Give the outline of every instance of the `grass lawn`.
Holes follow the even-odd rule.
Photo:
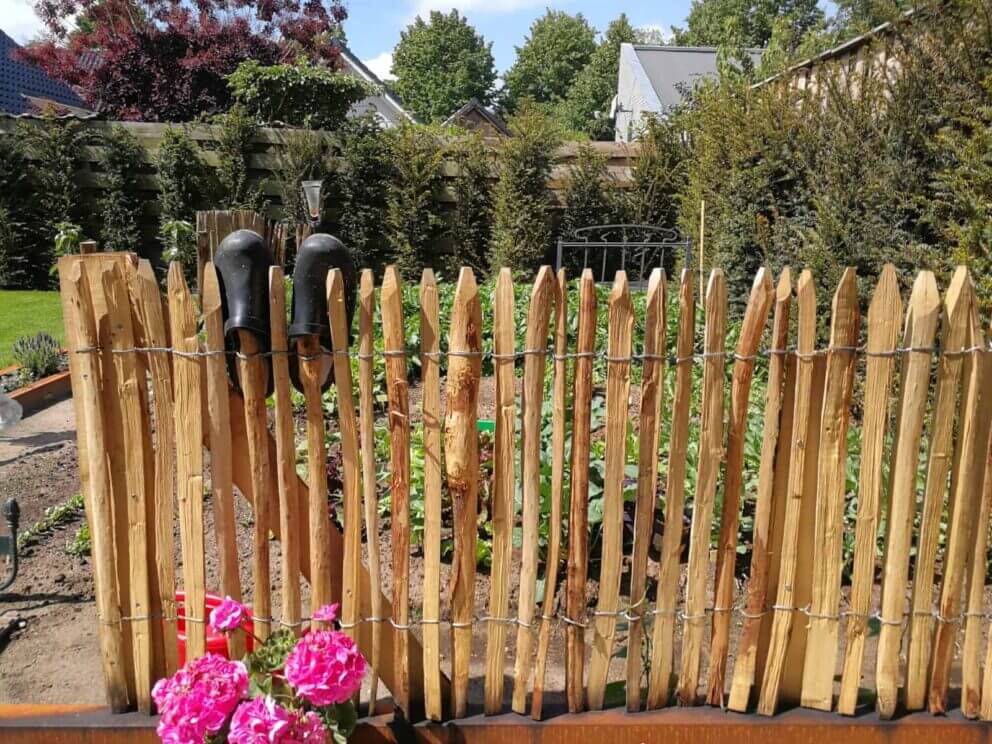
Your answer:
[[[60,297],[57,291],[38,291],[0,290],[0,368],[13,364],[14,360],[11,354],[11,346],[18,337],[45,331],[63,344],[63,327]]]

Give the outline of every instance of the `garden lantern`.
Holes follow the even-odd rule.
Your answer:
[[[315,228],[320,221],[321,215],[322,180],[309,180],[301,182],[301,188],[307,207],[308,220],[310,225]]]
[[[9,531],[9,535],[0,535],[0,557],[6,556],[8,567],[5,577],[0,578],[0,591],[4,590],[10,586],[16,578],[18,567],[18,550],[17,541],[20,511],[17,501],[10,498],[3,506],[3,516]]]

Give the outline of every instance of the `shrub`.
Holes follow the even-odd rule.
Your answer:
[[[213,119],[219,127],[217,142],[218,164],[217,173],[221,194],[220,202],[224,209],[246,209],[260,212],[266,206],[261,184],[252,184],[249,172],[249,157],[251,153],[253,140],[257,130],[257,124],[251,115],[240,105],[234,105],[228,112]]]
[[[22,336],[17,339],[12,346],[12,356],[21,367],[19,374],[23,384],[41,379],[58,371],[61,360],[61,354],[58,343],[53,337],[46,333],[39,333],[33,336]]]
[[[36,225],[35,194],[29,179],[30,168],[18,137],[0,134],[0,287],[25,288],[44,286],[47,282],[47,264],[37,262],[37,252],[39,248]]]
[[[393,176],[388,185],[386,227],[393,256],[404,276],[411,280],[418,280],[424,267],[440,268],[438,260],[438,240],[443,222],[439,212],[438,197],[443,185],[444,150],[435,130],[411,124],[406,124],[388,133],[388,141],[393,164]]]
[[[492,265],[496,268],[506,266],[520,272],[531,273],[540,266],[551,248],[552,233],[549,217],[553,198],[548,186],[553,164],[554,153],[560,142],[560,132],[548,114],[536,105],[526,103],[510,121],[509,126],[513,136],[504,143],[498,157],[499,180],[496,184]]]
[[[344,133],[340,154],[341,164],[332,184],[341,207],[340,237],[355,256],[357,264],[381,272],[387,261],[390,253],[385,231],[387,195],[392,166],[390,151],[380,124],[373,116],[365,116],[348,123]]]
[[[26,232],[23,224],[17,221],[12,210],[0,203],[0,287],[11,288],[31,286],[30,275],[31,258],[29,252],[25,250],[28,244]]]
[[[586,143],[579,147],[575,160],[569,169],[568,178],[562,196],[563,210],[559,233],[566,239],[573,238],[576,229],[589,226],[613,223],[618,211],[619,199],[608,172],[606,156],[596,152],[590,144]],[[574,264],[566,260],[569,257],[562,257],[569,268],[581,268],[581,262]]]
[[[301,181],[324,179],[329,171],[329,158],[331,154],[331,142],[324,133],[309,131],[288,132],[285,144],[279,155],[279,161],[276,173],[276,181],[280,191],[283,210],[286,219],[293,223],[308,222],[308,215],[301,189]]]
[[[354,103],[375,92],[374,87],[351,75],[334,71],[323,65],[316,65],[304,59],[298,59],[292,64],[264,65],[255,60],[243,61],[227,79],[234,99],[251,116],[263,124],[282,124],[295,127],[334,130],[341,126],[348,111]]]
[[[477,132],[467,132],[456,139],[450,147],[450,157],[457,166],[457,173],[451,185],[455,198],[450,220],[449,233],[452,245],[451,268],[455,269],[463,265],[472,267],[477,273],[485,273],[489,267],[488,253],[493,230],[495,154]]]
[[[160,190],[159,201],[161,213],[160,223],[164,224],[172,220],[182,220],[190,222],[194,219],[197,206],[209,190],[209,178],[198,147],[181,128],[169,127],[164,130],[162,140],[155,159]]]
[[[102,219],[101,240],[105,250],[116,251],[136,250],[140,239],[139,224],[141,205],[138,188],[138,173],[144,152],[133,136],[121,127],[114,127],[104,139],[100,160],[105,182],[105,187],[99,203]]]

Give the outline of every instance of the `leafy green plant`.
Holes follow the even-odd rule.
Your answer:
[[[331,142],[326,133],[304,130],[287,133],[284,148],[280,151],[276,179],[279,188],[285,218],[291,223],[306,223],[309,217],[301,189],[301,182],[308,180],[324,180],[330,170]]]
[[[33,336],[22,336],[17,339],[12,346],[11,353],[15,360],[20,366],[19,374],[22,383],[28,383],[53,374],[58,371],[61,361],[61,352],[57,341],[50,335],[46,333],[39,333]]]
[[[450,217],[448,232],[453,246],[448,274],[452,275],[460,266],[469,266],[482,275],[489,270],[488,250],[492,239],[494,208],[494,181],[496,173],[496,159],[492,150],[477,132],[467,132],[457,137],[449,146],[449,157],[457,166],[457,174],[450,185],[456,198]]]
[[[161,212],[160,225],[174,220],[193,221],[196,208],[210,190],[209,177],[199,148],[182,128],[168,127],[163,131],[162,140],[155,158],[159,187],[159,203]]]
[[[139,169],[145,152],[135,138],[122,127],[116,126],[103,138],[100,162],[105,183],[105,188],[99,202],[102,221],[100,236],[104,249],[112,251],[135,251],[140,241],[139,222],[141,207],[138,184]]]
[[[73,538],[66,546],[66,552],[70,555],[79,558],[85,557],[90,555],[92,550],[92,538],[90,532],[88,523],[84,522],[76,531]]]
[[[18,548],[24,548],[36,543],[42,536],[63,525],[72,522],[84,511],[84,499],[82,493],[77,493],[63,503],[46,509],[41,519],[26,529],[20,531],[18,535]]]
[[[55,224],[54,249],[54,254],[56,261],[61,256],[74,254],[79,252],[81,241],[82,243],[82,228],[75,224],[67,222],[59,222]],[[57,265],[54,262],[50,268],[50,273],[54,274],[57,269]]]
[[[301,58],[291,63],[264,65],[255,60],[243,61],[227,79],[233,98],[250,116],[263,125],[279,124],[310,129],[334,130],[341,126],[348,111],[354,103],[376,92],[375,87],[356,77]]]
[[[227,112],[214,118],[214,123],[219,127],[217,139],[218,168],[217,173],[221,191],[221,205],[226,209],[245,209],[261,212],[265,205],[265,200],[261,184],[253,182],[250,176],[249,159],[258,125],[250,113],[242,105],[234,105]]]

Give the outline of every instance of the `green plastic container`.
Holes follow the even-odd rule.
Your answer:
[[[477,430],[480,432],[486,432],[493,433],[495,430],[495,421],[488,419],[479,419],[477,422]]]

